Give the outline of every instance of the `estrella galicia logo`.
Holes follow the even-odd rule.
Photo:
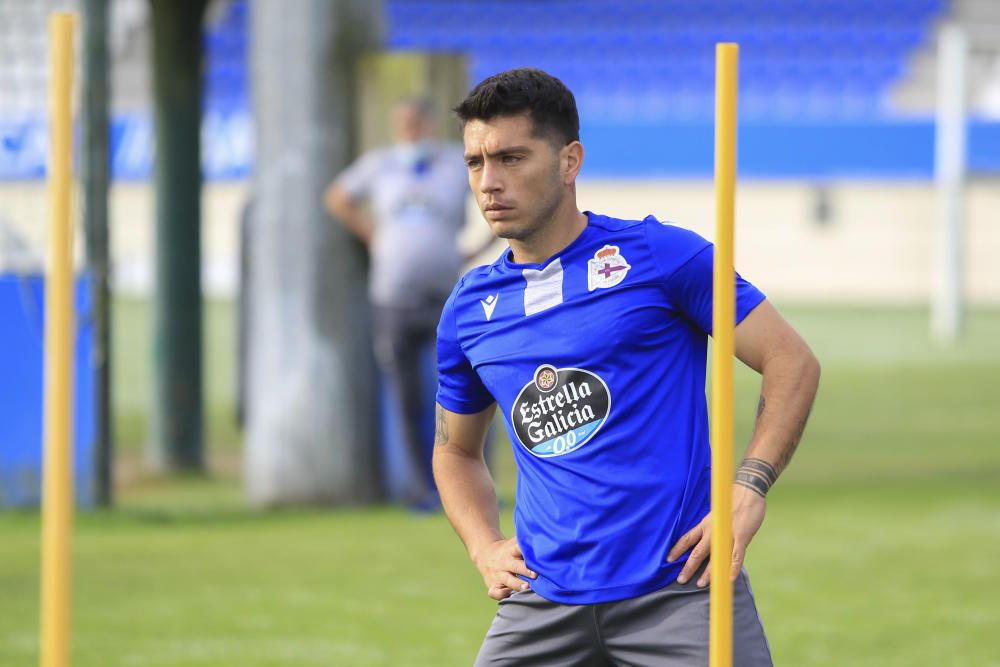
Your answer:
[[[610,409],[610,393],[604,381],[592,372],[577,368],[556,368],[550,365],[543,365],[537,368],[532,380],[523,387],[514,402],[511,415],[515,433],[522,445],[538,457],[561,456],[580,448],[594,436],[606,420]]]

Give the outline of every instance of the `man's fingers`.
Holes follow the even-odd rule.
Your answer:
[[[513,592],[506,586],[500,585],[491,587],[488,591],[488,596],[498,601],[509,597]]]
[[[693,545],[701,538],[702,532],[701,523],[683,536],[678,541],[671,549],[668,554],[667,560],[672,562],[678,559]]]
[[[702,538],[692,550],[679,576],[677,581],[682,584],[687,583],[710,554],[710,532],[706,530]]]
[[[735,581],[739,574],[742,568],[746,553],[746,545],[744,544],[735,543],[733,548],[731,569],[730,574],[731,581]]]
[[[515,537],[510,540],[512,548],[511,552],[512,560],[507,563],[507,570],[512,573],[521,574],[533,579],[538,577],[536,573],[526,566],[523,555]]]
[[[499,579],[499,583],[513,591],[518,591],[527,590],[529,587],[528,583],[509,573],[503,573]]]
[[[537,578],[537,573],[527,567],[527,566],[523,560],[516,560],[510,565],[512,565],[509,570],[511,573],[520,574],[533,579]]]
[[[513,592],[526,590],[530,587],[527,583],[508,572],[499,573],[496,581],[491,584],[488,589],[488,594],[492,599],[501,600],[510,596]]]
[[[746,545],[734,545],[732,557],[730,576],[731,581],[735,581],[741,571],[745,557],[746,551]],[[705,587],[711,582],[711,567],[709,562],[697,583],[697,587]]]

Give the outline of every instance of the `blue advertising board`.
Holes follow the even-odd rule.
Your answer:
[[[740,178],[826,179],[853,178],[926,180],[933,177],[935,130],[934,119],[890,119],[868,118],[851,120],[779,120],[741,119],[738,130],[738,169]],[[581,125],[581,138],[587,151],[583,178],[712,178],[714,129],[711,119],[684,121],[615,122],[585,121]],[[203,175],[209,182],[249,179],[254,168],[253,119],[248,110],[206,111],[202,127]],[[45,123],[39,117],[14,121],[0,118],[0,181],[44,179],[47,144]],[[153,177],[154,139],[152,118],[147,114],[135,113],[116,116],[111,123],[110,148],[112,178],[122,181],[141,180]],[[1000,122],[972,118],[967,127],[967,167],[972,174],[1000,174]]]
[[[39,506],[41,501],[44,404],[44,278],[40,275],[0,274],[0,378],[0,508],[29,508]],[[92,506],[94,499],[96,423],[94,410],[95,374],[92,353],[93,338],[91,281],[85,274],[76,279],[75,297],[77,333],[74,354],[73,456],[76,504],[82,507]]]

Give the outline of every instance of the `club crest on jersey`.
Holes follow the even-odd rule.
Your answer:
[[[610,410],[610,394],[606,383],[594,373],[580,368],[556,368],[550,364],[537,367],[532,379],[520,391],[511,409],[511,420],[516,438],[533,455],[544,458],[565,455],[580,448],[592,438],[605,422]]]
[[[593,259],[588,260],[588,290],[593,291],[599,288],[608,288],[617,285],[623,281],[628,271],[631,267],[620,253],[619,247],[611,245],[606,245],[601,249],[597,251]]]

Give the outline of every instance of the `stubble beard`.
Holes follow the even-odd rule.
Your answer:
[[[533,238],[543,234],[551,223],[562,202],[563,194],[559,191],[558,179],[555,179],[550,189],[552,196],[529,220],[526,224],[506,226],[503,222],[491,223],[491,229],[498,238],[515,241],[526,244],[530,244]]]

